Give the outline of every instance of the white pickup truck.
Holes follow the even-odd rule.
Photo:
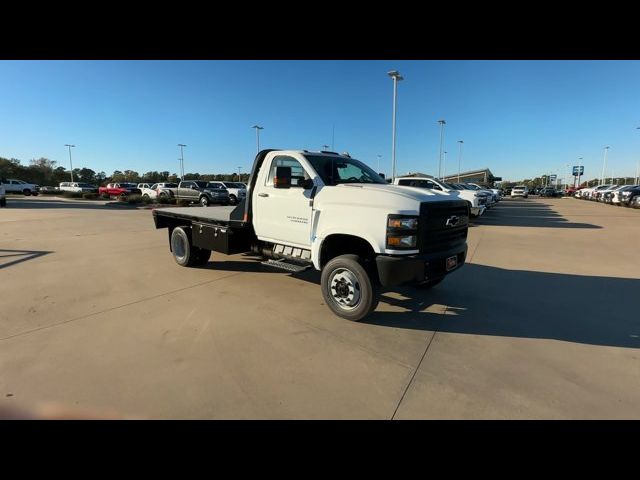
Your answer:
[[[396,185],[417,188],[425,188],[445,193],[466,200],[469,204],[471,216],[478,217],[482,215],[486,209],[486,198],[473,191],[464,189],[442,182],[430,176],[424,177],[396,177],[393,183]]]
[[[266,258],[263,265],[293,272],[314,268],[321,271],[321,290],[326,304],[337,316],[354,321],[361,320],[376,308],[378,301],[378,287],[411,284],[426,288],[435,286],[448,274],[462,266],[466,260],[469,207],[467,201],[426,190],[390,185],[371,168],[348,156],[330,152],[312,152],[304,150],[262,150],[255,158],[249,181],[247,198],[236,206],[205,208],[170,208],[153,210],[155,227],[168,229],[170,249],[176,262],[182,266],[204,265],[208,262],[212,250],[229,255],[244,252],[252,252]]]

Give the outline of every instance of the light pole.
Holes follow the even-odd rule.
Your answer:
[[[461,164],[462,150],[463,140],[460,140],[458,141],[459,145],[459,162],[458,175],[457,182],[460,183],[460,178]]]
[[[329,145],[322,145],[322,146],[325,151],[329,149]]]
[[[604,147],[604,152],[603,167],[601,176],[600,181],[600,185],[602,185],[604,181],[604,177],[606,164],[607,152],[610,147],[609,146],[605,146],[607,147]]]
[[[238,168],[238,182],[242,181],[241,180],[241,166],[236,167]]]
[[[380,165],[381,157],[383,157],[379,154],[377,155],[378,159],[377,173],[381,173],[380,170]]]
[[[437,122],[440,124],[440,138],[439,159],[438,176],[441,180],[442,178],[442,154],[443,150],[444,130],[444,126],[447,122],[443,119],[442,119]]]
[[[180,160],[181,164],[181,181],[185,180],[184,179],[184,162],[183,151],[183,147],[184,147],[188,146],[184,144],[178,144],[178,145],[180,148],[181,152],[181,156]]]
[[[396,140],[396,113],[397,91],[397,82],[404,79],[398,71],[393,70],[388,72],[388,74],[393,80],[393,96],[392,131],[392,183],[395,178],[396,172],[395,142]]]
[[[446,175],[446,156],[448,152],[444,150],[443,155],[443,174],[441,178],[439,179],[443,182]]]
[[[69,149],[70,167],[71,180],[72,184],[74,182],[73,175],[72,159],[71,152],[71,148],[74,147],[75,147],[75,145],[67,144],[64,145],[70,148],[67,149]]]
[[[256,131],[257,149],[257,153],[261,152],[260,151],[259,136],[259,131],[265,128],[262,127],[257,125],[254,125],[254,126],[250,128],[254,128]]]

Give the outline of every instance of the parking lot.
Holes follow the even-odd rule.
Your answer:
[[[267,270],[249,256],[225,256],[215,252],[206,268],[178,268],[169,252],[166,230],[155,230],[150,210],[108,206],[101,202],[75,202],[41,198],[10,197],[8,208],[0,210],[0,405],[28,407],[45,402],[142,418],[201,419],[244,418],[277,419],[325,418],[414,419],[465,418],[504,419],[640,418],[640,316],[637,312],[640,288],[640,211],[566,198],[505,199],[469,228],[467,265],[429,292],[406,287],[385,292],[377,311],[360,324],[334,317],[322,303],[317,271],[294,275]]]

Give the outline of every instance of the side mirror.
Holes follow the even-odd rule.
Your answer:
[[[291,167],[281,166],[276,167],[276,172],[274,178],[274,188],[291,188]]]
[[[303,179],[299,178],[297,182],[297,185],[305,190],[313,188],[314,184],[312,179]]]

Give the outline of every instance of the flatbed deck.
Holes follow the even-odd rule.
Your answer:
[[[236,212],[235,218],[232,219],[232,214],[239,206],[217,206],[203,207],[195,206],[193,207],[177,207],[156,209],[154,212],[157,216],[161,216],[177,218],[187,218],[192,221],[201,222],[213,223],[235,227],[243,227],[248,223],[238,219],[241,218],[240,212]]]

